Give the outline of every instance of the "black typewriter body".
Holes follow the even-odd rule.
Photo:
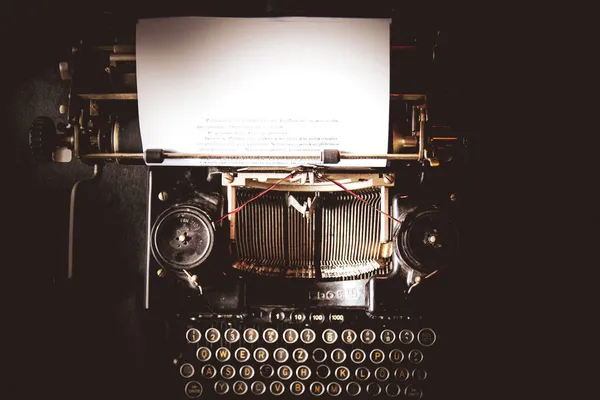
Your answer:
[[[207,282],[202,296],[195,296],[185,280],[170,279],[165,272],[158,244],[149,242],[146,307],[162,313],[168,323],[168,351],[163,354],[170,386],[182,399],[187,397],[252,395],[269,397],[296,396],[436,398],[443,392],[444,367],[443,352],[446,324],[444,300],[448,296],[443,274],[427,287],[407,295],[406,273],[398,256],[392,254],[385,274],[357,272],[352,275],[317,279],[304,271],[308,278],[288,278],[289,268],[268,272],[255,267],[242,270],[235,268],[235,252],[219,249],[219,240],[227,244],[228,226],[217,225],[211,233],[215,243],[210,255],[197,270],[191,270],[197,282]],[[222,216],[224,199],[216,193],[220,183],[206,181],[207,170],[183,168],[151,168],[149,175],[149,238],[154,242],[158,227],[174,212],[191,212],[183,216],[178,214],[184,230],[190,230],[190,215]],[[437,193],[429,193],[428,204],[421,197],[419,207],[410,201],[404,190],[391,201],[391,215],[399,219],[403,214],[437,212],[457,218],[459,211],[453,201]],[[297,212],[283,201],[288,192],[282,192],[245,211],[259,213],[261,206],[271,207],[279,202],[283,219],[294,219]],[[326,214],[326,207],[356,207],[355,202],[341,195],[321,192],[321,198],[333,197],[330,202],[323,200],[317,213]],[[265,237],[264,242],[276,240],[286,243],[302,228],[287,220],[287,234],[277,238]],[[244,233],[245,214],[237,213],[237,230]],[[352,221],[355,231],[370,229],[358,218]],[[326,232],[321,219],[315,217],[314,231]],[[318,256],[324,264],[329,255],[322,251]],[[264,258],[274,252],[264,245]],[[370,214],[359,206],[358,216]],[[269,234],[255,228],[253,234]],[[207,203],[206,196],[210,193],[215,197]],[[314,196],[316,192],[305,192],[305,196]],[[268,229],[278,229],[267,223]]]
[[[458,397],[448,392],[455,387],[455,344],[453,271],[462,268],[463,207],[469,189],[464,172],[469,168],[466,135],[450,128],[445,107],[449,93],[443,82],[447,42],[437,26],[415,29],[418,24],[394,25],[395,18],[410,20],[397,9],[376,16],[392,17],[389,142],[386,167],[335,169],[344,152],[322,149],[319,163],[287,168],[239,168],[227,166],[165,166],[160,162],[182,156],[162,149],[142,150],[137,105],[134,34],[136,18],[115,19],[107,35],[90,35],[91,39],[74,45],[67,60],[59,64],[59,74],[68,91],[57,128],[50,117],[37,117],[30,127],[29,140],[32,154],[42,161],[70,161],[71,157],[93,170],[93,175],[74,185],[71,194],[67,279],[77,281],[78,264],[76,201],[87,186],[102,180],[102,168],[144,164],[147,190],[143,279],[136,306],[147,321],[143,374],[144,398],[192,399],[253,397],[260,398],[387,398],[432,400]],[[114,39],[118,27],[125,33]]]

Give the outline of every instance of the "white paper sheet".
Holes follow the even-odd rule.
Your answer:
[[[386,153],[388,148],[389,88],[389,19],[329,18],[296,17],[266,18],[183,17],[139,20],[137,28],[136,49],[138,104],[143,148],[190,153],[233,154],[318,154],[322,148],[357,153]],[[179,165],[284,166],[306,164],[306,160],[237,159],[213,160],[169,160],[162,165]],[[385,166],[385,160],[343,160],[336,166]]]

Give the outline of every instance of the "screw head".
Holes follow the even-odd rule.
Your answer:
[[[232,174],[227,173],[226,175],[225,173],[223,177],[225,181],[229,183],[233,182],[234,178]]]
[[[394,177],[395,176],[386,174],[386,175],[383,176],[384,182],[388,184],[392,184],[394,181]]]
[[[159,268],[161,269],[158,269],[157,274],[158,277],[162,278],[166,276],[166,272],[163,268]]]
[[[168,193],[164,191],[160,191],[158,195],[159,200],[165,202],[163,201],[167,201],[168,197]]]

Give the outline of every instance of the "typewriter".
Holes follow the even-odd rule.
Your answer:
[[[390,397],[433,400],[444,396],[443,376],[451,364],[443,355],[450,346],[445,302],[450,291],[447,278],[459,263],[461,174],[466,163],[466,140],[437,119],[430,106],[436,99],[436,88],[414,85],[414,77],[426,82],[443,53],[434,33],[430,42],[417,40],[395,24],[392,15],[390,49],[389,125],[384,152],[367,154],[323,147],[307,153],[288,148],[288,154],[175,151],[146,146],[138,101],[142,102],[136,41],[99,44],[83,42],[73,47],[71,57],[58,65],[60,76],[69,90],[69,102],[60,109],[65,118],[56,124],[48,117],[37,117],[30,127],[31,154],[44,161],[85,163],[94,169],[93,180],[105,164],[147,164],[147,242],[143,305],[146,312],[164,321],[166,333],[157,346],[160,393],[169,398],[236,398],[243,395],[262,397]],[[73,231],[79,182],[72,189],[68,276],[73,276],[75,243]],[[337,167],[346,160],[378,160],[379,166]]]

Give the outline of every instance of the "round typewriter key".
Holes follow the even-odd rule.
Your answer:
[[[235,359],[239,362],[247,362],[250,357],[250,351],[247,349],[243,347],[239,347],[239,348],[235,350]]]
[[[216,374],[216,369],[213,365],[207,364],[202,367],[201,372],[202,376],[207,379],[212,379]]]
[[[334,323],[343,323],[345,318],[343,314],[335,313],[333,313],[329,315],[329,322]]]
[[[250,379],[254,376],[255,372],[253,367],[249,365],[245,365],[240,368],[240,376],[244,379]]]
[[[279,378],[285,380],[290,379],[293,373],[292,369],[288,366],[287,365],[283,365],[279,367],[277,371],[277,374]]]
[[[313,343],[316,337],[315,333],[312,329],[308,328],[304,328],[306,329],[303,329],[300,335],[300,337],[303,343],[308,344],[309,344]]]
[[[305,363],[308,358],[308,353],[305,349],[301,348],[296,348],[293,352],[293,359],[298,363]]]
[[[225,339],[228,343],[234,343],[238,341],[240,337],[240,334],[238,330],[234,328],[230,328],[225,331],[224,335]]]
[[[263,382],[259,381],[255,381],[251,384],[250,388],[251,392],[256,395],[260,395],[264,394],[266,390],[266,386]]]
[[[211,357],[211,352],[209,348],[205,347],[201,347],[197,349],[196,354],[198,360],[203,361],[208,361]]]
[[[323,365],[319,365],[316,370],[316,374],[318,377],[322,379],[326,379],[330,374],[330,369],[327,365],[321,364]]]
[[[200,397],[203,391],[203,387],[202,386],[199,382],[195,381],[189,381],[185,386],[185,393],[188,398],[196,398]]]
[[[194,371],[194,367],[191,364],[187,363],[183,364],[182,364],[180,368],[180,375],[185,378],[189,378],[194,375],[195,369]]]
[[[353,362],[358,364],[363,362],[365,360],[366,356],[365,352],[361,349],[353,349],[351,353],[351,358]]]
[[[346,391],[349,395],[353,396],[357,396],[361,391],[361,387],[358,383],[354,382],[350,382],[346,387]]]
[[[360,367],[355,370],[355,375],[358,380],[363,381],[367,380],[370,376],[370,372],[367,368],[363,367]]]
[[[186,333],[186,338],[189,343],[196,343],[200,340],[201,336],[201,334],[199,330],[195,328],[190,328]]]
[[[381,332],[380,339],[384,344],[390,344],[394,342],[395,338],[395,334],[392,330],[388,329],[386,329]]]
[[[320,382],[316,381],[310,384],[310,393],[314,396],[318,396],[322,395],[325,390],[325,388],[323,384]]]
[[[369,344],[373,343],[376,337],[376,336],[373,330],[369,329],[365,329],[361,332],[360,337],[361,341],[365,344]]]
[[[422,362],[424,357],[423,358],[423,353],[419,350],[411,350],[408,355],[408,359],[411,363],[418,364]]]
[[[342,390],[341,385],[336,382],[332,382],[327,385],[327,391],[330,396],[339,396]]]
[[[220,340],[220,332],[215,328],[208,328],[205,334],[205,337],[208,342],[213,344]]]
[[[325,316],[323,313],[319,312],[313,312],[315,313],[311,313],[309,317],[310,322],[315,323],[323,323],[325,320]]]
[[[300,365],[296,370],[296,374],[299,379],[304,380],[308,379],[309,378],[311,374],[311,369],[304,365]]]
[[[424,328],[419,331],[417,335],[417,339],[420,344],[426,347],[428,347],[434,344],[436,340],[436,335],[434,331],[430,328]]]
[[[419,387],[412,384],[409,384],[405,389],[404,394],[406,398],[409,398],[418,400],[422,397],[423,393],[422,389]]]
[[[350,375],[350,372],[348,368],[347,367],[341,366],[342,367],[337,367],[334,373],[335,378],[341,381],[344,381],[348,379]]]
[[[315,362],[320,363],[324,361],[327,357],[327,353],[321,348],[316,348],[312,353],[312,357]]]
[[[412,378],[418,381],[424,381],[427,377],[427,371],[424,369],[420,368],[417,368],[412,371]]]
[[[216,350],[215,357],[219,362],[225,362],[229,360],[231,356],[230,350],[229,349],[224,347],[221,347]]]
[[[346,355],[345,351],[339,348],[337,348],[331,352],[331,360],[336,363],[339,364],[345,361],[346,357]]]
[[[289,355],[288,351],[284,348],[279,348],[274,351],[274,355],[273,356],[274,360],[280,363],[282,363],[288,360],[289,356]]]
[[[302,312],[296,311],[294,311],[291,316],[291,318],[292,322],[299,323],[303,323],[306,319],[306,314]]]
[[[376,364],[380,364],[385,359],[385,355],[382,350],[378,349],[375,349],[371,351],[370,355],[370,359],[372,363]]]
[[[401,343],[406,344],[411,344],[414,339],[414,334],[411,330],[407,329],[403,329],[399,334],[399,339]]]
[[[400,381],[406,381],[409,377],[409,371],[405,368],[399,368],[395,370],[395,378],[399,380]]]
[[[265,364],[260,367],[259,371],[262,377],[267,378],[273,377],[274,371],[273,367],[269,364]]]
[[[391,383],[386,386],[386,394],[390,397],[395,397],[399,395],[401,391],[399,385],[392,383]]]
[[[379,384],[373,382],[368,384],[366,390],[368,394],[372,396],[376,396],[380,394],[381,392],[381,388]]]
[[[295,343],[298,339],[298,333],[295,329],[289,328],[284,331],[283,336],[284,343],[291,344]]]
[[[261,363],[266,361],[268,359],[269,355],[266,349],[260,347],[255,349],[253,354],[254,358],[256,361]]]
[[[263,340],[267,343],[271,344],[277,341],[278,337],[278,333],[275,329],[271,328],[267,328],[263,333]]]
[[[234,377],[236,373],[236,372],[233,366],[231,365],[225,365],[221,368],[220,372],[221,376],[226,379],[230,379]]]
[[[398,349],[392,349],[389,354],[389,358],[391,362],[396,364],[402,362],[404,358],[404,355],[402,351]]]
[[[327,329],[325,330],[324,330],[322,335],[322,339],[325,343],[330,345],[336,342],[336,341],[338,337],[337,332],[332,329]]]
[[[343,342],[347,344],[352,344],[356,341],[357,335],[355,331],[351,329],[347,329],[342,332],[341,337]]]
[[[244,331],[243,336],[244,340],[248,343],[255,343],[258,339],[259,335],[257,330],[253,328],[248,328]]]
[[[246,393],[248,389],[248,387],[246,383],[242,381],[236,381],[233,385],[233,392],[238,395],[242,395]]]
[[[295,395],[300,395],[304,392],[305,388],[304,384],[302,382],[298,381],[295,381],[290,384],[290,392]]]
[[[374,374],[375,378],[380,381],[385,381],[390,378],[390,373],[388,369],[384,367],[379,367],[375,370]]]
[[[215,383],[214,388],[215,392],[220,395],[226,394],[229,390],[229,385],[227,382],[220,380]]]
[[[283,384],[279,381],[272,381],[269,388],[271,393],[276,396],[278,396],[282,394],[284,392],[285,388]]]
[[[285,312],[283,310],[279,309],[274,309],[271,313],[271,321],[276,322],[281,322],[285,320],[286,316]]]

